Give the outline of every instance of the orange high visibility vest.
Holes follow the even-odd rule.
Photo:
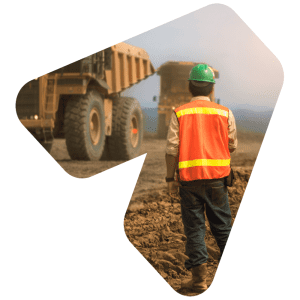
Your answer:
[[[189,181],[205,179],[218,179],[228,176],[230,172],[230,155],[228,145],[228,119],[229,109],[221,105],[204,100],[195,100],[176,108],[175,112],[179,122],[179,155],[178,159],[179,179],[183,181]]]

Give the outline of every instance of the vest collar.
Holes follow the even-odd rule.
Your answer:
[[[203,100],[211,102],[210,98],[206,96],[196,96],[198,97],[193,97],[190,102],[199,100]]]

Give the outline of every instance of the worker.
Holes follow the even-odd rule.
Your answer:
[[[220,251],[221,258],[231,229],[231,213],[229,205],[226,180],[231,171],[230,162],[230,154],[237,149],[237,134],[235,121],[232,111],[224,106],[211,101],[210,96],[214,95],[215,76],[212,68],[205,64],[199,64],[192,68],[188,79],[189,83],[189,90],[193,97],[190,102],[176,108],[172,114],[168,131],[167,139],[166,156],[168,193],[173,197],[179,192],[181,200],[181,211],[185,234],[187,238],[186,245],[186,254],[188,258],[185,262],[185,267],[192,272],[192,281],[183,281],[181,287],[191,288],[198,293],[204,292],[207,288],[206,280],[208,255],[204,239],[205,235],[205,211],[210,225],[211,231],[215,238]],[[178,174],[175,179],[175,169],[178,169]]]

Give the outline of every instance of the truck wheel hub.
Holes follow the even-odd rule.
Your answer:
[[[95,108],[93,108],[90,113],[89,122],[89,131],[91,140],[93,145],[95,145],[99,143],[101,133],[100,122],[100,116],[98,110]]]

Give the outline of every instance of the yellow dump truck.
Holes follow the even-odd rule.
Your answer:
[[[135,157],[139,154],[143,135],[143,114],[137,99],[121,96],[121,92],[156,72],[145,50],[125,43],[120,43],[33,80],[24,85],[17,96],[16,109],[18,117],[22,123],[43,146],[49,151],[51,150],[53,139],[57,137],[65,138],[68,152],[71,158],[77,160],[98,160],[104,157],[114,160],[127,160]]]
[[[189,102],[191,98],[191,94],[189,93],[188,84],[189,73],[193,67],[200,63],[191,62],[173,61],[168,61],[159,67],[156,74],[160,75],[160,94],[158,108],[158,121],[157,132],[159,138],[166,138],[171,115],[174,109],[179,106]],[[214,68],[215,78],[219,78],[219,72]],[[211,97],[211,101],[215,102],[215,98],[214,93]]]

